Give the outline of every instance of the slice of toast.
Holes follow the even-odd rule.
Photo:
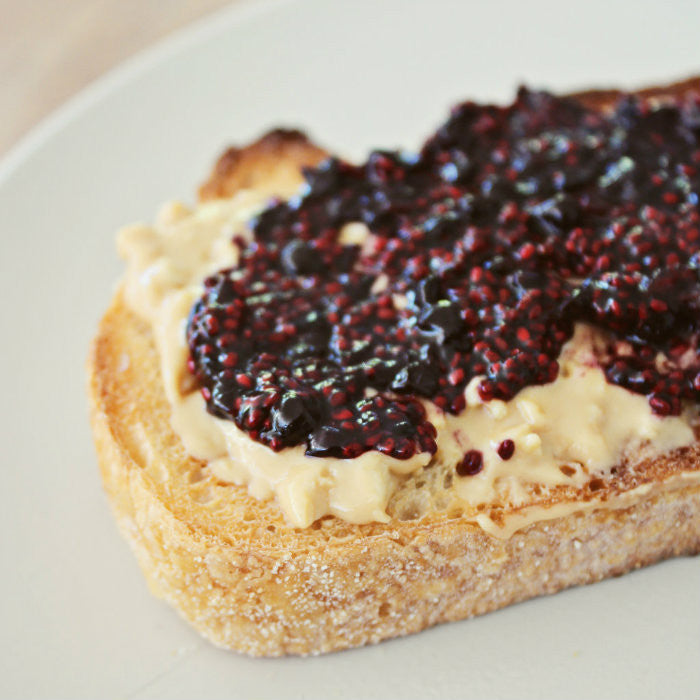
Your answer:
[[[620,465],[614,478],[583,490],[563,489],[529,505],[541,508],[540,519],[504,539],[487,534],[467,511],[413,508],[417,492],[429,487],[411,480],[389,502],[390,522],[355,525],[327,516],[304,530],[288,526],[275,502],[255,500],[245,488],[218,481],[199,460],[189,457],[172,427],[151,328],[130,311],[119,291],[101,323],[89,357],[91,417],[104,484],[121,530],[135,551],[153,592],[169,602],[214,644],[255,655],[314,654],[366,644],[419,631],[431,625],[484,613],[525,599],[626,572],[670,556],[700,553],[700,443],[630,467]],[[241,188],[262,187],[271,192],[301,181],[300,168],[318,163],[326,154],[297,132],[275,131],[246,148],[227,150],[200,191],[202,200],[231,196]],[[700,78],[640,92],[654,100],[700,88]],[[574,96],[595,109],[607,109],[618,95],[616,91],[593,91]]]

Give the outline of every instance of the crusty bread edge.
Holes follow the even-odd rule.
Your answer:
[[[424,527],[414,523],[389,525],[378,534],[336,542],[322,549],[257,547],[251,540],[227,541],[197,529],[177,514],[168,494],[154,484],[135,455],[125,448],[109,406],[109,393],[114,389],[117,355],[113,352],[109,321],[120,302],[117,298],[103,321],[88,361],[91,419],[104,485],[120,528],[134,550],[153,592],[168,601],[199,631],[217,645],[255,655],[312,654],[353,647],[415,632],[429,626],[488,612],[525,599],[626,572],[667,557],[700,552],[700,486],[657,491],[628,508],[599,510],[536,523],[506,540],[491,537],[470,523],[454,519]],[[232,149],[225,155],[200,193],[203,199],[230,195],[243,183],[255,185],[256,177],[267,177],[270,160],[292,156],[297,166],[316,163],[324,153],[296,134],[287,139],[278,132],[247,149]],[[613,91],[582,92],[580,100],[601,109],[619,93]],[[254,167],[262,153],[267,159],[262,173]],[[682,90],[698,88],[699,80],[684,81]],[[652,94],[663,97],[669,90],[656,90]],[[281,154],[275,142],[287,151]]]
[[[301,131],[294,129],[277,129],[268,132],[256,141],[244,147],[228,147],[217,160],[207,180],[200,186],[198,193],[201,201],[231,197],[239,190],[249,188],[274,185],[274,180],[287,181],[291,178],[297,178],[302,168],[316,165],[328,156],[327,152],[315,144]]]
[[[505,540],[494,538],[465,521],[448,521],[442,527],[388,526],[383,535],[350,540],[311,554],[307,548],[256,549],[254,542],[226,543],[197,531],[174,514],[166,499],[159,497],[143,470],[115,438],[109,415],[100,407],[101,380],[97,372],[91,380],[92,423],[104,485],[120,529],[134,551],[153,593],[173,605],[196,629],[216,645],[257,656],[317,654],[368,644],[417,632],[429,626],[483,614],[523,600],[624,573],[669,557],[700,553],[700,485],[660,492],[628,508],[579,513],[535,524]]]

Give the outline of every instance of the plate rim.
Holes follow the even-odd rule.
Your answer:
[[[0,193],[18,169],[48,142],[94,106],[125,85],[135,81],[140,76],[166,62],[173,56],[206,39],[282,7],[296,3],[300,4],[305,0],[236,0],[176,29],[123,59],[88,83],[51,110],[19,137],[0,158]]]

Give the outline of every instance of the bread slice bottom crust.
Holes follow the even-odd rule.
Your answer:
[[[255,501],[243,487],[216,482],[201,462],[188,457],[169,426],[167,402],[160,385],[156,355],[149,329],[126,308],[119,293],[103,320],[89,359],[92,423],[105,487],[121,530],[135,552],[153,593],[171,603],[193,626],[216,645],[255,655],[314,654],[349,648],[413,633],[438,623],[471,617],[526,599],[621,574],[668,557],[700,553],[700,485],[656,491],[625,509],[601,509],[538,522],[506,539],[495,539],[467,520],[444,513],[416,521],[351,525],[332,518],[303,531],[286,526],[274,503]]]

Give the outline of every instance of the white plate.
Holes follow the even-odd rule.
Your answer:
[[[418,145],[460,97],[508,99],[519,80],[558,90],[587,86],[662,82],[700,71],[700,4],[590,1],[576,8],[560,1],[465,3],[354,0],[343,4],[312,0],[239,5],[193,27],[119,69],[79,96],[32,134],[0,165],[0,230],[2,234],[2,474],[0,609],[0,692],[7,697],[275,697],[279,698],[414,697],[696,697],[700,691],[700,559],[679,559],[618,579],[526,603],[471,621],[443,626],[410,638],[316,659],[252,660],[217,650],[202,640],[165,605],[150,596],[132,555],[117,533],[101,489],[87,421],[83,364],[90,338],[121,268],[113,251],[113,232],[122,223],[152,216],[160,202],[173,197],[189,199],[217,153],[230,141],[242,142],[275,124],[302,125],[331,148],[359,158],[370,146]]]

